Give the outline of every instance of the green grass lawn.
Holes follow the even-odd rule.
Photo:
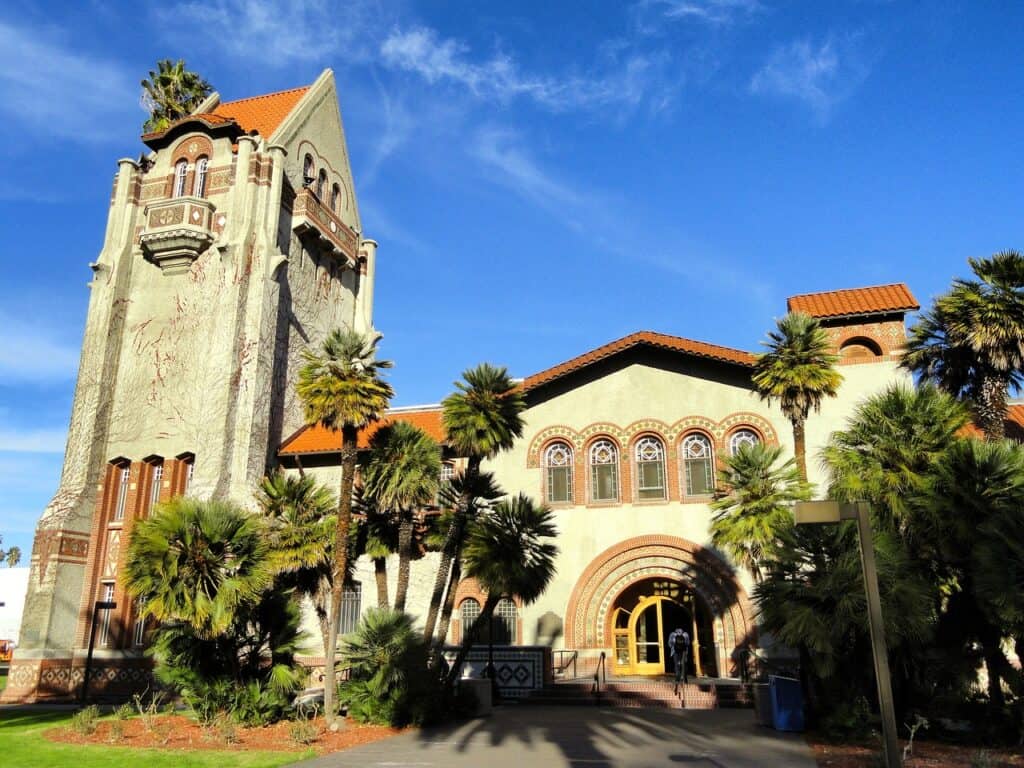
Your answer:
[[[259,751],[246,752],[238,750],[181,751],[154,749],[140,749],[112,746],[85,746],[54,743],[42,738],[42,732],[50,728],[69,723],[71,713],[48,713],[0,711],[0,763],[21,768],[49,768],[57,766],[73,766],[77,768],[106,768],[110,766],[143,765],[147,768],[223,768],[227,766],[239,766],[243,768],[271,768],[288,764],[313,755],[312,750],[308,754]]]

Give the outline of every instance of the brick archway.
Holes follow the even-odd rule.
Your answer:
[[[577,649],[611,649],[612,631],[609,619],[615,598],[636,581],[652,578],[666,578],[683,582],[703,599],[714,615],[719,656],[725,668],[736,644],[746,641],[755,642],[756,636],[753,609],[748,596],[729,565],[712,551],[685,539],[666,535],[652,535],[628,539],[605,550],[590,563],[576,583],[567,606],[565,622],[566,647]]]

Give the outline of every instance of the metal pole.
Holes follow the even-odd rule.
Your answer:
[[[870,506],[863,501],[856,504],[861,558],[867,603],[870,632],[883,733],[883,743],[886,768],[900,768],[901,764],[891,684],[877,576],[877,570],[870,523]]]

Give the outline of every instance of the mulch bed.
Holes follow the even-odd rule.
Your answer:
[[[250,751],[256,750],[302,752],[312,749],[320,755],[380,740],[400,733],[402,729],[373,725],[363,725],[343,720],[338,731],[330,732],[321,717],[311,721],[316,730],[316,739],[310,744],[297,744],[292,737],[292,722],[281,722],[268,726],[250,728],[226,725],[202,726],[191,718],[181,715],[157,715],[148,725],[137,717],[122,721],[106,719],[98,723],[97,731],[88,736],[77,733],[65,726],[48,730],[43,735],[51,741],[75,744],[95,744],[179,750],[227,750]]]
[[[917,740],[914,744],[913,754],[904,764],[905,768],[938,768],[969,767],[973,765],[995,768],[1018,768],[1024,766],[1024,756],[1019,750],[999,749],[984,749],[989,762],[975,761],[984,748],[937,743]],[[875,768],[879,765],[877,758],[879,747],[870,745],[842,744],[831,743],[809,736],[807,740],[813,750],[819,768]],[[900,748],[904,748],[905,742],[900,742]]]

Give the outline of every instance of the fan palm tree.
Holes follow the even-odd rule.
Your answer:
[[[527,496],[521,494],[513,498],[503,500],[472,523],[468,532],[462,554],[467,577],[475,578],[487,595],[479,616],[463,638],[458,654],[450,670],[447,683],[451,686],[459,676],[459,671],[471,647],[473,638],[488,624],[499,601],[503,598],[517,597],[525,605],[531,604],[543,594],[556,572],[555,564],[558,548],[552,541],[557,535],[551,511],[545,506],[536,504]]]
[[[958,434],[968,421],[967,410],[950,396],[926,383],[915,389],[899,385],[892,385],[861,403],[843,430],[832,434],[822,453],[823,462],[830,475],[830,497],[845,501],[868,501],[884,527],[898,533],[918,550],[926,544],[915,524],[915,498],[925,490],[931,469],[958,438]]]
[[[142,81],[142,105],[151,114],[144,125],[143,131],[152,132],[164,130],[173,122],[192,113],[213,90],[211,85],[197,73],[186,69],[184,59],[173,62],[167,58],[157,62],[157,70],[149,72],[149,78]]]
[[[398,520],[390,511],[380,507],[375,500],[367,495],[364,488],[358,487],[355,492],[354,510],[359,514],[358,524],[353,527],[356,532],[356,557],[363,554],[373,562],[377,596],[377,608],[385,608],[389,606],[387,566],[387,557],[397,550],[398,532]]]
[[[793,428],[795,455],[801,478],[807,480],[805,432],[805,422],[811,410],[819,411],[824,398],[835,396],[843,379],[835,367],[838,357],[833,353],[826,335],[817,320],[803,313],[790,313],[777,321],[777,330],[769,333],[769,341],[764,343],[768,351],[758,357],[752,379],[762,399],[777,402]]]
[[[720,489],[711,505],[714,515],[711,528],[713,545],[728,553],[736,563],[748,569],[757,581],[761,581],[763,563],[772,557],[782,532],[792,525],[791,504],[811,498],[810,485],[800,477],[793,458],[779,465],[782,449],[758,443],[743,446],[727,460],[720,474]]]
[[[312,602],[320,625],[324,647],[329,633],[327,621],[330,597],[331,552],[335,535],[336,517],[336,502],[330,489],[317,483],[311,475],[297,476],[278,471],[262,480],[255,497],[267,524],[265,534],[269,552],[269,562],[275,573],[278,587],[292,589],[300,596],[308,597]]]
[[[340,488],[331,580],[331,596],[325,670],[325,714],[333,721],[335,714],[336,671],[334,666],[344,581],[348,566],[348,543],[351,524],[354,479],[357,463],[357,444],[360,431],[379,418],[388,405],[394,391],[381,377],[381,370],[392,366],[390,361],[377,360],[375,356],[379,336],[369,338],[350,329],[337,329],[329,334],[318,351],[306,349],[303,353],[305,364],[300,370],[297,391],[304,406],[307,423],[340,430],[342,439]]]
[[[399,564],[394,606],[396,610],[404,612],[414,545],[415,511],[433,502],[438,492],[441,464],[440,446],[419,427],[400,421],[377,430],[372,440],[370,456],[363,473],[365,494],[373,499],[377,508],[392,511],[398,522],[398,545]]]
[[[273,570],[268,561],[268,551],[261,520],[232,503],[221,501],[202,501],[189,497],[178,497],[159,507],[150,518],[138,521],[131,534],[126,565],[127,589],[132,596],[141,600],[144,614],[159,620],[185,623],[199,638],[213,638],[228,631],[240,607],[255,600],[272,584]]]
[[[1004,438],[1008,392],[1021,384],[1024,367],[1024,256],[1015,251],[1005,251],[984,259],[969,258],[976,280],[956,279],[949,293],[938,298],[911,329],[903,365],[953,395],[966,398],[972,405],[978,425],[988,440]]]
[[[440,562],[425,624],[425,639],[429,640],[433,635],[442,599],[447,590],[454,590],[458,583],[451,578],[458,575],[453,563],[458,561],[469,516],[474,504],[471,493],[482,461],[512,447],[514,440],[522,435],[523,426],[522,413],[525,408],[525,400],[521,389],[509,376],[506,368],[485,363],[463,372],[463,381],[455,383],[456,391],[442,401],[443,412],[442,419],[448,443],[455,455],[466,458],[464,493],[457,506],[442,549]],[[443,644],[448,627],[440,625],[437,645]]]
[[[20,548],[16,546],[12,546],[5,550],[0,546],[0,563],[6,563],[9,567],[13,567],[17,566],[21,558],[21,552]],[[0,544],[2,544],[2,536],[0,536]]]

